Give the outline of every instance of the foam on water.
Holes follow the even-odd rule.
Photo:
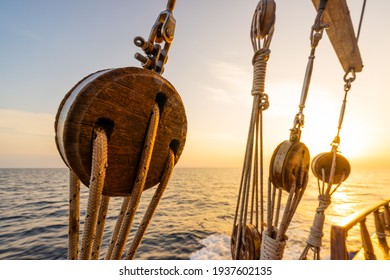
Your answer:
[[[192,253],[190,256],[190,260],[227,260],[231,259],[230,244],[230,237],[226,235],[218,234],[213,234],[202,240],[200,242],[204,247],[201,249]]]

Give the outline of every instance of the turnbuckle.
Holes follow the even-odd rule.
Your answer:
[[[168,52],[171,44],[174,38],[175,27],[176,25],[176,21],[172,14],[175,4],[176,0],[169,0],[167,4],[166,10],[162,11],[159,15],[156,21],[152,27],[149,37],[147,42],[143,37],[138,36],[134,38],[134,44],[139,47],[144,51],[145,55],[139,54],[141,53],[136,53],[134,57],[142,63],[142,67],[146,69],[151,70],[159,74],[162,74],[164,70],[164,66],[167,61],[168,57]],[[164,43],[163,46],[160,44]]]

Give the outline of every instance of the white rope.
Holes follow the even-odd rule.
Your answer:
[[[84,230],[81,250],[79,258],[82,259],[90,259],[92,251],[92,244],[95,237],[97,220],[98,220],[98,211],[101,199],[107,165],[107,137],[104,130],[96,129],[95,131],[96,137],[93,142],[93,148],[92,163],[88,202],[86,217],[84,225]]]
[[[277,229],[274,228],[271,233],[267,230],[263,230],[262,241],[260,256],[260,260],[280,260],[283,258],[285,246],[286,246],[286,242],[285,240],[281,241],[280,241],[276,239],[271,236],[272,234],[277,233]],[[282,238],[286,239],[286,237]]]

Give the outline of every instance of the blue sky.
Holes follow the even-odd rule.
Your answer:
[[[83,77],[98,70],[115,67],[140,66],[133,56],[138,49],[131,43],[136,35],[147,37],[157,16],[166,7],[166,1],[147,0],[81,1],[10,1],[0,0],[0,167],[64,167],[54,144],[54,118],[62,98]],[[240,167],[242,163],[252,101],[250,93],[252,78],[252,49],[249,37],[251,19],[258,1],[202,1],[177,0],[174,15],[177,21],[176,33],[164,75],[177,89],[186,107],[188,122],[187,144],[178,166],[187,167]],[[350,94],[343,131],[341,149],[354,160],[369,159],[384,162],[390,155],[389,111],[388,74],[390,39],[388,33],[390,20],[387,14],[390,5],[387,1],[369,0],[359,43],[365,68],[358,76]],[[271,154],[276,145],[286,139],[299,103],[300,93],[309,50],[309,32],[316,13],[310,0],[276,1],[277,9],[275,33],[271,45],[271,55],[268,66],[266,90],[270,97],[271,106],[264,114],[267,155]],[[314,154],[328,150],[336,131],[339,109],[341,105],[344,75],[326,35],[318,47],[312,84],[307,103],[306,114],[307,120],[302,139]],[[362,0],[348,1],[355,28],[357,26]]]

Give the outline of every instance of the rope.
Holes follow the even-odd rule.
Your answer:
[[[133,259],[136,252],[142,241],[143,237],[150,222],[155,212],[161,198],[167,186],[173,170],[175,163],[175,157],[174,152],[170,148],[168,155],[164,172],[160,183],[144,215],[144,217],[137,231],[129,249],[128,250],[126,255],[126,259]]]
[[[253,57],[252,62],[254,68],[253,71],[253,77],[252,90],[251,92],[253,96],[258,95],[263,96],[265,91],[265,82],[266,72],[267,62],[269,58],[270,53],[270,49],[261,49],[255,53]],[[268,108],[268,106],[265,106],[264,110]],[[268,105],[270,104],[265,104]]]
[[[84,225],[84,230],[80,255],[80,259],[90,259],[92,251],[92,242],[95,237],[97,220],[98,220],[98,212],[97,210],[101,200],[104,183],[105,175],[107,164],[107,137],[104,131],[96,128],[95,132],[96,136],[93,142],[93,146],[92,165],[90,182],[88,202],[87,211]]]
[[[108,196],[103,196],[100,206],[99,214],[97,223],[96,236],[94,240],[91,257],[91,259],[96,260],[99,258],[99,255],[103,237],[104,232],[104,228],[109,205],[110,197]]]
[[[278,231],[274,228],[271,232],[267,230],[264,231],[262,237],[262,243],[260,256],[260,260],[280,260],[283,258],[285,246],[286,246],[286,241],[285,241],[288,238],[283,238],[286,239],[282,241],[277,240],[274,238],[272,238],[272,234]]]
[[[325,195],[320,195],[319,198],[319,204],[318,209],[317,207],[312,227],[311,227],[309,236],[306,243],[312,247],[316,247],[319,248],[322,246],[323,230],[324,223],[325,219],[325,211],[327,208],[331,203],[330,197]]]
[[[80,182],[77,176],[70,169],[69,176],[70,187],[69,190],[69,219],[68,223],[69,227],[68,232],[68,260],[74,260],[78,259],[78,253],[79,233],[79,229],[80,225],[79,221],[80,217]]]
[[[127,196],[123,198],[123,200],[122,205],[119,213],[117,219],[115,226],[109,245],[105,258],[105,260],[110,260],[118,238],[120,229],[121,228],[124,216],[125,213],[130,201],[130,196]]]
[[[253,67],[253,77],[251,94],[253,95],[253,103],[243,167],[241,177],[240,185],[232,231],[232,239],[235,243],[232,253],[233,259],[238,259],[240,254],[241,248],[245,243],[245,232],[249,214],[249,223],[255,223],[255,228],[262,231],[263,230],[264,218],[262,209],[263,205],[263,138],[262,111],[269,107],[268,97],[265,93],[265,82],[267,62],[270,54],[269,46],[271,41],[274,29],[274,11],[275,5],[273,1],[259,1],[252,19],[251,30],[251,40],[254,52],[252,61]],[[259,225],[259,205],[258,201],[260,198],[261,218]]]
[[[244,232],[248,213],[248,200],[250,195],[252,167],[252,158],[254,143],[256,123],[262,123],[262,117],[261,110],[269,105],[267,103],[262,101],[261,94],[257,94],[258,91],[252,89],[252,92],[255,92],[253,103],[252,112],[245,156],[243,169],[241,179],[239,195],[237,200],[237,204],[235,218],[233,226],[233,231],[237,221],[238,215],[240,225],[237,232],[237,240],[241,239],[239,238],[246,235],[241,233]],[[258,187],[256,175],[259,176],[256,172],[254,175],[253,184],[254,189],[251,191],[256,193],[256,187]],[[242,243],[236,242],[235,257],[236,259],[238,257],[239,247]],[[264,82],[257,82],[257,80],[266,78],[256,77],[253,81],[258,85]],[[255,67],[266,67],[266,63],[257,63]],[[258,157],[254,157],[256,161],[254,165],[258,167]],[[258,56],[263,59],[266,57],[264,53]],[[256,146],[255,150],[258,151],[258,141],[256,141]],[[262,159],[262,152],[260,148],[260,159]],[[262,170],[263,165],[261,161],[260,165]],[[260,72],[265,74],[265,69]],[[261,180],[263,178],[261,170]],[[260,188],[262,185],[262,180],[260,183]],[[261,138],[259,142],[263,142]]]
[[[134,219],[135,213],[138,207],[143,190],[145,185],[146,179],[149,169],[152,154],[155,140],[156,138],[159,121],[159,109],[158,104],[155,104],[153,108],[145,143],[142,154],[139,168],[137,176],[128,207],[127,207],[126,211],[113,252],[110,259],[120,259],[124,250],[128,235],[129,235],[131,226]]]
[[[335,158],[335,154],[332,163],[332,164],[328,186],[325,190],[324,182],[320,190],[319,181],[318,179],[319,192],[320,191],[318,198],[319,202],[319,206],[317,207],[313,222],[308,238],[306,242],[307,244],[301,255],[299,259],[303,260],[307,259],[307,255],[309,251],[309,249],[313,249],[314,253],[314,260],[320,260],[320,249],[322,246],[323,230],[325,219],[325,212],[328,207],[331,203],[331,196],[334,192],[330,193],[331,186],[332,186],[331,182],[333,181],[335,167],[336,165]],[[322,167],[322,181],[325,182],[325,171]]]

